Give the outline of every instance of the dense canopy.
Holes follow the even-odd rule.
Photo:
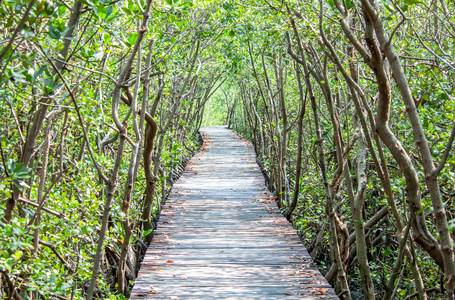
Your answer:
[[[253,143],[259,164],[283,214],[292,222],[316,262],[342,299],[453,299],[455,286],[454,238],[455,154],[452,143],[455,136],[455,5],[453,1],[383,0],[250,0],[136,0],[0,0],[0,250],[0,297],[7,299],[120,299],[128,297],[147,244],[151,242],[157,219],[173,183],[200,145],[199,127],[226,124]]]

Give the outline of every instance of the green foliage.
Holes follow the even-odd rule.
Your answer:
[[[75,24],[69,24],[75,2],[37,0],[26,16],[29,0],[0,1],[0,73],[1,156],[0,185],[0,271],[21,279],[34,298],[69,297],[75,289],[74,299],[82,299],[86,283],[90,281],[108,185],[100,178],[99,170],[108,177],[112,174],[119,146],[118,129],[112,115],[113,94],[118,78],[143,30],[140,85],[134,90],[139,70],[136,56],[125,81],[121,83],[123,100],[117,104],[119,121],[126,122],[128,140],[120,164],[104,247],[118,254],[124,241],[126,222],[132,222],[134,233],[129,245],[139,252],[139,240],[153,233],[141,227],[146,177],[141,158],[127,210],[124,202],[129,189],[125,188],[135,141],[135,125],[140,123],[139,111],[134,112],[122,101],[137,94],[137,108],[142,107],[147,57],[150,56],[150,94],[145,106],[150,115],[156,97],[161,96],[152,117],[158,128],[153,154],[153,170],[158,180],[152,211],[158,215],[161,207],[159,200],[168,192],[177,170],[198,146],[196,130],[201,126],[229,125],[253,142],[257,155],[272,178],[271,188],[277,190],[277,174],[283,173],[285,190],[278,193],[283,199],[283,212],[289,207],[296,185],[298,202],[294,214],[294,224],[308,246],[318,248],[314,254],[324,270],[331,267],[329,238],[326,213],[326,191],[322,179],[313,115],[302,67],[287,53],[287,32],[293,42],[291,50],[300,55],[289,17],[293,17],[313,71],[320,65],[328,76],[318,81],[310,73],[320,120],[323,157],[329,182],[337,172],[335,131],[322,87],[331,89],[341,129],[341,136],[345,147],[360,123],[352,99],[353,92],[321,42],[319,27],[319,2],[289,1],[285,5],[279,1],[210,1],[170,0],[153,2],[147,28],[138,28],[147,4],[145,0],[113,2],[94,0],[82,0],[80,20]],[[435,165],[440,165],[453,126],[455,105],[453,28],[455,23],[453,2],[427,3],[417,0],[387,1],[378,2],[378,11],[403,66]],[[439,233],[435,225],[433,204],[428,196],[422,160],[399,88],[393,80],[395,74],[390,72],[391,83],[390,126],[412,161],[424,196],[418,213],[425,216],[429,231],[437,238]],[[374,115],[377,110],[378,87],[374,73],[358,52],[348,53],[350,44],[338,23],[341,16],[334,0],[323,1],[324,12],[322,28],[340,57],[341,67],[350,73],[349,62],[354,62],[359,70],[358,82]],[[367,233],[371,272],[378,290],[383,290],[398,252],[395,235],[397,219],[390,216]],[[372,151],[383,150],[399,215],[408,221],[409,208],[406,202],[407,183],[397,162],[386,147],[374,144]],[[387,203],[385,192],[370,153],[368,157],[368,179],[365,197],[364,219],[368,220]],[[453,196],[455,156],[452,149],[439,179],[451,233],[455,233]],[[302,72],[306,113],[303,122],[303,149],[302,178],[296,183],[295,175],[298,140],[297,119],[302,103],[296,72],[297,68]],[[99,275],[96,295],[100,298],[122,299],[112,278],[117,262],[106,259],[103,268],[107,272]],[[340,3],[349,11],[356,38],[366,47],[361,2],[347,0]],[[440,280],[441,272],[427,253],[415,246],[419,267],[429,286]],[[344,182],[337,191],[335,204],[351,234],[354,222]],[[43,124],[39,126],[28,164],[24,165],[24,150],[33,125],[44,108]],[[396,298],[405,298],[414,292],[414,282],[406,265]],[[353,288],[361,290],[361,280],[354,262],[347,271]],[[51,137],[50,150],[45,179],[43,152],[46,129]],[[35,205],[16,201],[10,222],[4,219],[14,193]],[[356,177],[357,143],[347,155],[352,177]],[[54,249],[43,245],[35,252],[33,238],[38,228],[40,241],[53,245]],[[39,225],[34,226],[39,197],[44,198]],[[375,133],[368,115],[366,120],[372,139]],[[18,33],[9,47],[9,42],[17,27]],[[283,77],[283,88],[279,87],[279,76]],[[198,41],[200,49],[193,63]],[[322,243],[314,245],[320,233]],[[287,146],[282,147],[285,134]]]

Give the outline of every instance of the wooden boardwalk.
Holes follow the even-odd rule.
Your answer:
[[[311,258],[292,227],[279,212],[273,199],[264,186],[264,179],[255,161],[254,151],[249,143],[224,127],[209,127],[201,129],[204,140],[203,148],[191,161],[180,179],[176,182],[162,214],[153,240],[143,262],[130,299],[337,299],[333,290],[313,264]]]

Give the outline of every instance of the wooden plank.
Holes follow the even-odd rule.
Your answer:
[[[180,179],[176,182],[162,213],[154,238],[141,265],[130,299],[337,299],[333,290],[314,265],[310,256],[292,227],[281,215],[271,194],[267,192],[262,175],[255,161],[254,153],[250,144],[241,139],[233,132],[223,127],[212,127],[201,129],[206,147],[191,160]]]

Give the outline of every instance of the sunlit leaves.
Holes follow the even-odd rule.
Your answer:
[[[106,33],[103,34],[103,39],[106,44],[110,44],[109,43],[111,39],[111,38],[110,34],[106,32]]]
[[[138,33],[135,32],[130,34],[127,41],[126,42],[127,45],[131,47],[133,45],[136,43],[138,37]]]

